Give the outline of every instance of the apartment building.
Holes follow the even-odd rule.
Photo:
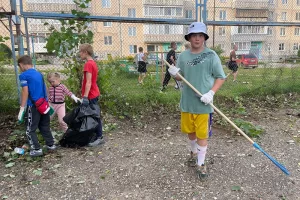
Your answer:
[[[171,41],[177,42],[179,51],[183,50],[183,45],[185,42],[183,36],[187,31],[188,26],[167,24],[123,23],[106,21],[104,22],[93,22],[90,27],[94,33],[94,44],[95,54],[101,59],[107,59],[107,55],[118,56],[132,56],[138,52],[138,47],[143,47],[146,52],[167,52]],[[283,58],[289,55],[295,55],[300,47],[300,27],[268,26],[208,26],[208,33],[211,37],[207,42],[208,47],[220,45],[224,51],[224,55],[228,56],[233,44],[237,44],[239,48],[238,54],[253,52],[261,59],[276,59]],[[207,19],[219,21],[252,21],[277,22],[300,22],[300,0],[212,0],[207,2]],[[99,0],[92,1],[88,11],[91,15],[112,17],[110,16],[137,18],[159,18],[186,19],[190,20],[195,19],[195,0],[141,0],[137,1],[121,0]],[[26,11],[39,12],[64,12],[69,13],[73,9],[78,9],[72,0],[24,0],[24,8]],[[28,25],[29,33],[35,36],[33,38],[34,49],[36,53],[47,53],[44,47],[46,43],[45,38],[49,34],[48,27],[43,25],[45,21],[51,24],[58,28],[60,24],[57,20],[28,19]],[[24,33],[24,22],[21,27]]]
[[[143,47],[145,52],[164,52],[169,51],[170,42],[174,41],[177,42],[180,49],[185,41],[183,37],[187,29],[182,25],[158,24],[126,23],[106,22],[100,23],[95,21],[94,25],[96,31],[95,34],[95,43],[94,45],[96,54],[102,59],[106,59],[107,55],[118,56],[126,56],[135,55],[138,51],[138,47]],[[92,1],[93,16],[94,15],[127,17],[134,18],[165,18],[179,19],[186,18],[191,19],[195,18],[194,9],[195,11],[194,0],[140,0],[136,2],[132,1],[110,0]]]
[[[208,46],[219,45],[225,50],[224,55],[229,55],[229,53],[232,48],[233,44],[237,44],[239,49],[237,53],[241,54],[250,52],[256,54],[259,59],[283,59],[288,56],[297,54],[300,43],[300,27],[268,26],[211,26],[207,29],[211,37],[207,44]],[[225,21],[252,21],[275,22],[300,22],[300,0],[220,0],[215,0],[213,1],[208,1],[207,10],[208,8],[208,20]]]

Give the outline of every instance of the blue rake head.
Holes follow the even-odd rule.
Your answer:
[[[287,175],[290,175],[289,171],[281,164],[275,159],[265,152],[258,144],[254,142],[253,145],[254,147],[260,151],[266,156],[278,167]]]

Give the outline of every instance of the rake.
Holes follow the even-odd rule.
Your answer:
[[[261,152],[268,158],[279,168],[287,175],[289,175],[290,174],[288,170],[281,164],[267,153],[256,143],[249,137],[236,125],[227,117],[216,107],[211,103],[209,105],[219,114],[229,123],[241,134],[257,149]],[[178,75],[194,92],[200,96],[202,96],[202,94],[192,85],[184,78],[181,74],[177,73],[177,77]],[[167,64],[170,68],[175,66],[170,65],[166,60],[164,60],[165,64]]]

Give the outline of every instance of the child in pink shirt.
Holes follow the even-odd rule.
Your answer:
[[[68,128],[67,124],[63,121],[63,117],[64,117],[66,112],[65,105],[65,97],[66,95],[71,97],[76,103],[81,100],[75,96],[72,92],[70,92],[66,86],[61,83],[60,76],[58,73],[54,72],[49,72],[47,78],[48,82],[52,85],[48,88],[48,94],[50,106],[54,109],[54,113],[51,115],[50,119],[52,120],[56,113],[58,117],[58,119],[61,129],[65,132]]]

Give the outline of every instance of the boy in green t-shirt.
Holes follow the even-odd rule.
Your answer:
[[[205,163],[205,158],[208,142],[208,138],[211,134],[212,117],[213,109],[209,104],[213,102],[213,96],[223,84],[226,78],[218,55],[212,50],[205,47],[205,42],[209,37],[206,31],[206,25],[201,22],[195,22],[190,25],[188,33],[184,38],[191,43],[191,48],[181,53],[177,61],[177,68],[173,67],[169,68],[169,73],[176,79],[180,81],[180,77],[176,75],[180,70],[183,77],[197,89],[203,96],[199,98],[193,90],[188,85],[184,84],[181,96],[180,104],[181,112],[181,131],[187,134],[190,141],[191,149],[191,156],[188,161],[189,166],[196,166],[196,171],[199,178],[204,181],[207,176],[207,169]]]

